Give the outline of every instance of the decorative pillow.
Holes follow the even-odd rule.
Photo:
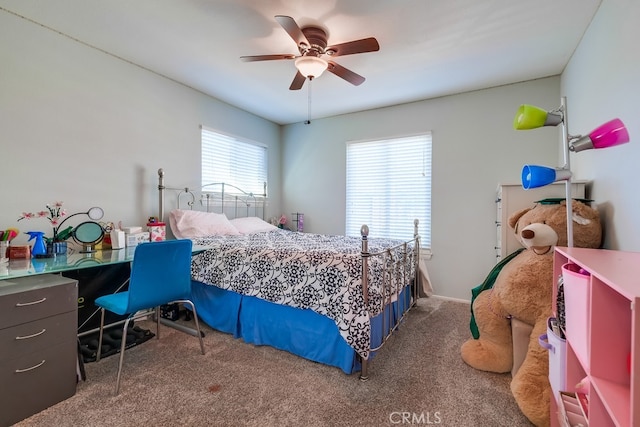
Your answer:
[[[235,218],[230,221],[233,226],[242,234],[249,234],[261,232],[265,232],[273,230],[279,228],[265,221],[258,217],[244,217],[242,218]]]
[[[203,237],[213,235],[238,235],[240,234],[224,214],[187,210],[175,209],[170,214],[170,223],[171,229],[175,237],[180,239],[185,238]]]

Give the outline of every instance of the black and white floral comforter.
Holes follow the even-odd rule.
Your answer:
[[[242,294],[253,296],[275,303],[305,309],[310,309],[333,320],[344,338],[362,357],[368,357],[370,345],[370,317],[381,313],[383,265],[385,261],[380,257],[369,257],[369,310],[365,309],[362,288],[361,238],[300,233],[283,230],[237,236],[215,236],[192,239],[194,244],[208,247],[208,249],[194,256],[192,263],[192,279]],[[398,240],[368,238],[369,251],[372,255],[403,243]],[[413,277],[413,256],[411,251],[409,257],[407,277]],[[402,256],[400,247],[394,255]],[[403,272],[396,270],[394,274],[398,276]]]

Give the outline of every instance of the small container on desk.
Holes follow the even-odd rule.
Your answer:
[[[163,222],[149,222],[147,225],[151,243],[152,242],[157,241],[162,241],[166,240],[166,224]]]
[[[126,236],[124,231],[119,229],[110,231],[110,241],[112,250],[117,250],[122,249],[126,247]]]
[[[0,259],[3,260],[7,258],[8,258],[9,248],[9,241],[0,241]]]
[[[10,245],[8,249],[8,258],[13,259],[31,259],[31,247],[28,245]]]
[[[140,233],[130,234],[125,234],[126,240],[126,247],[134,247],[141,243],[148,242],[150,241],[150,233],[148,232],[138,232]]]
[[[0,276],[8,275],[8,266],[9,260],[8,256],[9,246],[9,241],[0,241]]]

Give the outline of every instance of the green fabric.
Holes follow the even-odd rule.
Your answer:
[[[550,205],[559,204],[567,199],[565,198],[545,198],[547,199],[542,199],[535,202],[544,205]],[[594,200],[590,199],[587,199],[573,198],[573,200],[579,201],[587,205]]]
[[[471,310],[470,329],[474,339],[478,339],[480,335],[478,330],[473,311],[473,302],[482,291],[492,288],[499,273],[505,265],[517,255],[524,250],[524,248],[520,248],[503,259],[494,266],[482,284],[479,285],[471,290],[472,295],[471,302]]]

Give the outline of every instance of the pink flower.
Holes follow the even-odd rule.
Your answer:
[[[279,219],[279,224],[281,225],[285,225],[287,221],[287,217],[283,214]]]
[[[19,221],[23,219],[46,218],[48,219],[52,227],[53,227],[54,237],[57,235],[57,227],[60,223],[62,219],[67,213],[62,207],[63,202],[57,201],[51,205],[47,204],[46,206],[47,210],[39,211],[35,213],[27,212],[23,212],[21,217],[17,220]]]

